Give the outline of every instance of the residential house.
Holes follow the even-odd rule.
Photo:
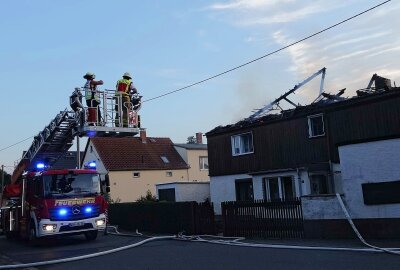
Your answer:
[[[189,166],[191,170],[188,170],[188,178],[192,181],[209,181],[209,177],[208,172],[209,168],[208,161],[208,157],[207,144],[202,144],[202,133],[196,133],[196,143],[174,144],[175,149]]]
[[[375,89],[371,88],[357,91],[357,96],[350,98],[341,98],[330,95],[314,103],[289,110],[283,110],[278,114],[269,114],[254,120],[244,120],[231,125],[217,127],[206,134],[208,143],[211,198],[217,214],[221,214],[220,203],[224,201],[236,201],[260,199],[274,200],[279,199],[286,200],[300,196],[309,208],[303,210],[305,217],[316,220],[325,219],[334,220],[343,219],[344,215],[333,196],[326,200],[329,194],[342,193],[349,206],[351,214],[360,219],[373,218],[391,218],[396,224],[400,223],[399,198],[392,193],[400,194],[400,172],[398,168],[400,144],[400,88],[389,86],[391,81],[375,75]],[[334,215],[327,215],[327,209],[337,209]],[[391,187],[396,187],[396,191],[390,191]],[[370,206],[371,200],[376,205]]]
[[[205,180],[200,178],[198,173],[191,171],[196,169],[190,167],[179,154],[170,138],[164,138],[146,137],[146,130],[141,130],[139,137],[131,137],[115,138],[111,137],[95,138],[90,138],[87,144],[83,160],[83,165],[92,161],[96,161],[98,171],[103,174],[109,173],[111,188],[110,195],[111,199],[123,202],[133,202],[145,195],[148,190],[154,195],[156,194],[156,189],[155,185],[168,182],[184,182]],[[189,150],[186,156],[191,158],[192,154]],[[195,179],[190,177],[192,175],[197,177]]]

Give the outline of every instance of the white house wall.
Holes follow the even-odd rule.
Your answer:
[[[333,181],[334,181],[335,193],[343,194],[342,178],[341,173],[341,168],[340,164],[333,163],[332,165]]]
[[[157,194],[158,198],[159,190],[168,189],[175,189],[175,198],[176,202],[195,201],[200,203],[206,201],[204,200],[210,199],[210,187],[209,183],[172,183],[168,184],[156,184]]]
[[[83,160],[83,164],[87,164],[92,161],[95,161],[96,163],[96,170],[101,174],[105,174],[108,172],[105,167],[100,158],[96,150],[96,149],[92,143],[91,141],[88,146],[88,148],[86,152]]]
[[[204,202],[205,200],[210,198],[210,187],[209,183],[205,184],[204,184],[198,183],[200,184],[178,184],[177,187],[177,191],[179,191],[175,193],[179,195],[179,201],[189,201]]]
[[[303,195],[308,195],[310,192],[310,187],[308,175],[306,171],[302,170],[296,171],[298,170],[291,170],[291,171],[271,173],[267,174],[259,175],[251,175],[243,174],[223,176],[217,176],[211,177],[210,184],[211,201],[213,202],[214,206],[215,213],[220,216],[221,212],[221,202],[230,201],[236,201],[236,196],[235,181],[242,179],[252,178],[254,199],[259,200],[264,199],[263,184],[263,178],[268,178],[282,176],[292,176],[294,180],[294,184],[297,198]]]
[[[253,178],[249,175],[243,174],[237,174],[239,175],[217,176],[211,177],[210,182],[210,190],[211,200],[214,205],[214,210],[217,215],[221,215],[221,202],[230,201],[235,201],[236,199],[235,180],[240,179],[244,179]]]
[[[349,145],[339,147],[339,153],[341,164],[342,179],[344,195],[345,200],[352,216],[356,218],[400,218],[400,204],[369,205],[365,205],[363,200],[362,183],[371,183],[395,181],[400,180],[400,139],[387,140]]]

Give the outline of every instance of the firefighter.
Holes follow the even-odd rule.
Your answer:
[[[132,110],[132,102],[131,95],[136,94],[137,90],[132,81],[132,77],[129,72],[125,72],[122,77],[122,79],[118,80],[116,86],[116,103],[115,107],[116,113],[115,125],[118,126],[120,125],[119,120],[120,115],[119,114],[121,111],[122,115],[122,126],[128,127],[129,110]],[[120,103],[122,103],[121,109],[119,107]]]
[[[92,111],[89,109],[88,119],[88,121],[93,122],[97,122],[98,125],[101,120],[101,113],[99,105],[100,105],[100,97],[97,90],[97,86],[99,85],[103,85],[103,81],[101,80],[97,81],[93,80],[95,79],[95,74],[90,72],[88,72],[82,77],[87,80],[84,86],[86,103],[88,107],[89,108],[94,108],[97,107],[97,116],[96,118],[93,114],[92,116]],[[92,126],[95,123],[91,123]]]

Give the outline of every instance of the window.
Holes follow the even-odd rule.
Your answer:
[[[297,196],[296,195],[293,177],[291,176],[281,176],[283,177],[264,178],[264,189],[265,187],[264,195],[265,199],[273,201],[276,200],[289,200],[293,199]]]
[[[316,194],[314,195],[323,194],[328,194],[328,182],[327,175],[323,174],[313,174],[311,175],[310,176],[310,180],[311,194]]]
[[[133,177],[135,178],[139,178],[140,176],[140,172],[133,172]]]
[[[308,118],[309,136],[311,138],[325,135],[324,126],[324,122],[322,113],[318,115],[309,116]]]
[[[250,133],[239,134],[241,135],[235,135],[231,137],[232,153],[233,156],[241,155],[246,154],[252,153],[254,152],[253,147],[253,138],[252,133],[248,132]]]
[[[172,177],[173,175],[174,174],[170,171],[167,171],[166,174],[167,177]]]
[[[169,162],[168,158],[165,156],[160,156],[160,157],[165,164],[168,164]]]
[[[202,156],[204,157],[199,157],[200,169],[201,170],[208,170],[209,168],[208,161],[208,157],[206,157]]]
[[[236,200],[239,201],[252,201],[253,199],[253,189],[252,180],[250,179],[246,179],[244,180],[236,180],[235,184],[236,192]]]
[[[362,188],[363,196],[364,200],[364,204],[369,205],[389,204],[400,203],[400,199],[399,195],[400,189],[400,181],[393,181],[391,182],[387,182],[365,183],[361,184]]]

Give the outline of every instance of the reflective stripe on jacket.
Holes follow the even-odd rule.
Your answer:
[[[88,79],[83,88],[84,88],[85,92],[85,99],[88,100],[94,99],[98,102],[100,102],[100,98],[98,94],[97,92],[96,94],[96,86],[93,86],[92,87],[90,79],[89,81]]]
[[[121,93],[129,94],[130,90],[130,85],[131,87],[132,80],[128,79],[121,79],[117,81],[117,85],[116,88],[117,92],[123,92]]]

